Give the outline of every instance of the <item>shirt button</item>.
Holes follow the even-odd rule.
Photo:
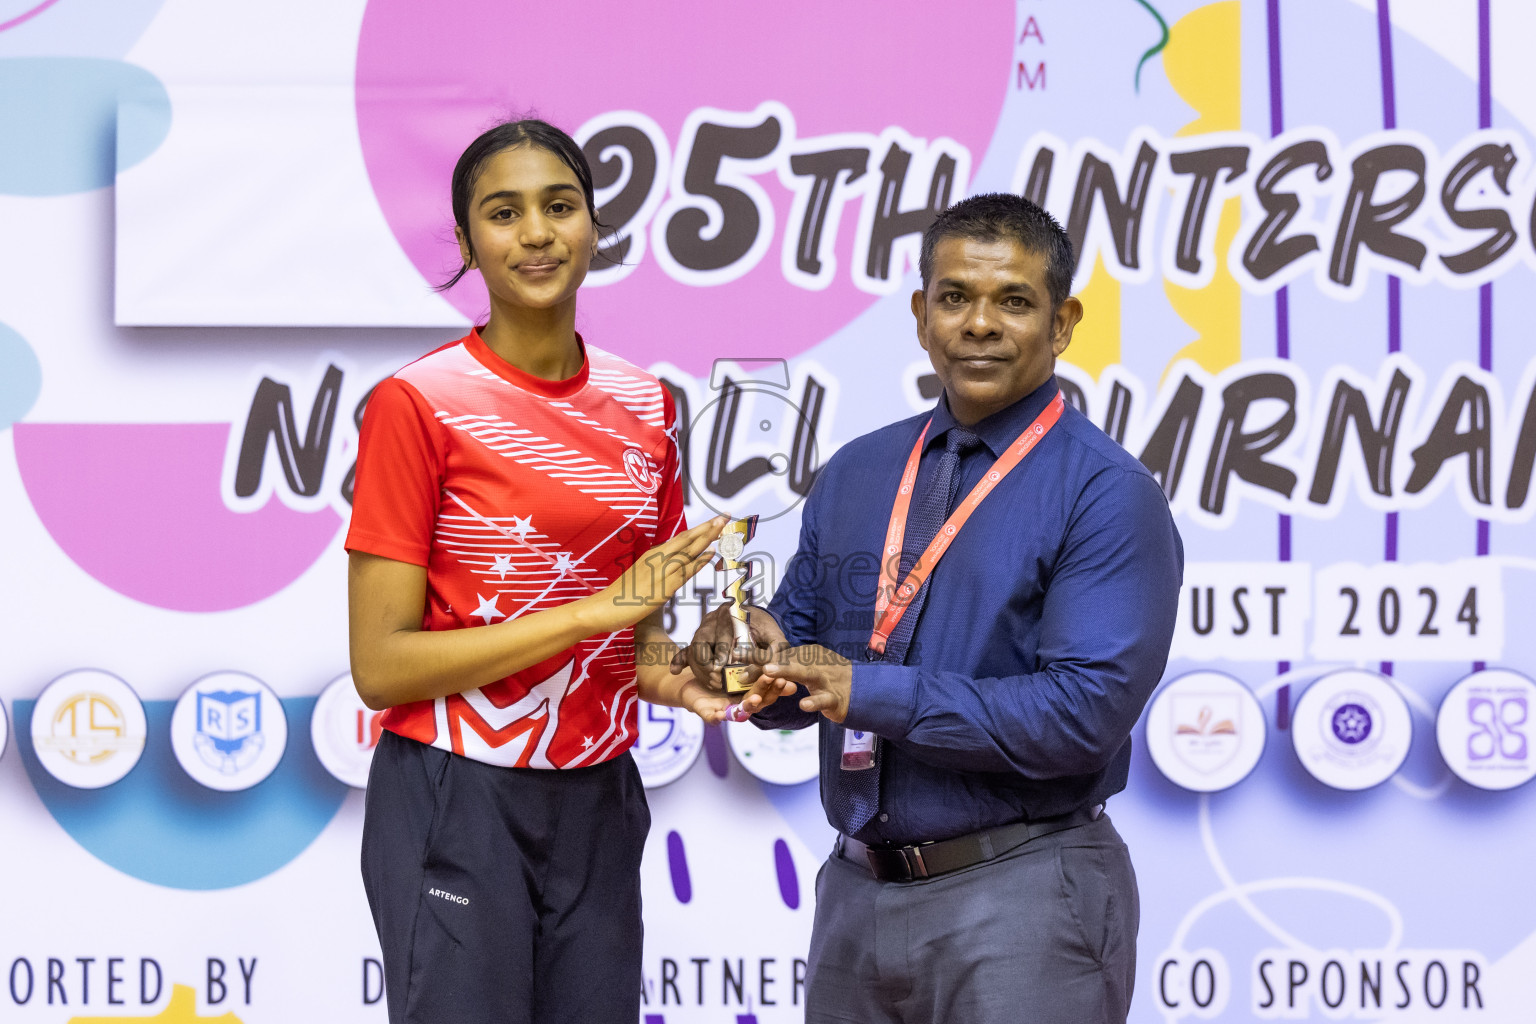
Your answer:
[[[882,822],[888,822],[889,818],[888,813],[881,813],[879,816],[879,820]]]

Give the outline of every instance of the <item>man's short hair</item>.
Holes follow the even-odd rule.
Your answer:
[[[1046,281],[1053,309],[1069,296],[1076,262],[1070,237],[1057,221],[1038,205],[1018,195],[1009,193],[988,193],[970,197],[942,211],[923,234],[918,268],[925,293],[933,271],[934,252],[939,242],[953,237],[990,242],[1006,239],[1019,242],[1026,251],[1046,255]]]

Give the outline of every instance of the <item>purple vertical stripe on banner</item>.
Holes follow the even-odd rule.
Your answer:
[[[1268,78],[1270,106],[1270,128],[1272,137],[1283,133],[1284,127],[1279,0],[1267,0]],[[1275,296],[1276,330],[1276,353],[1278,358],[1290,359],[1288,288],[1282,285]],[[1291,516],[1282,513],[1278,517],[1278,557],[1281,562],[1290,562],[1292,555],[1292,543]],[[1281,660],[1278,664],[1278,673],[1282,675],[1290,671],[1290,662]],[[1282,713],[1288,719],[1288,710]]]
[[[1478,0],[1479,79],[1478,83],[1479,129],[1491,128],[1492,103],[1491,98],[1491,27],[1490,0]],[[1486,371],[1492,371],[1493,321],[1493,285],[1485,282],[1479,290],[1479,366]],[[1477,523],[1477,555],[1481,557],[1490,554],[1490,523],[1480,518]],[[1486,670],[1486,662],[1474,661],[1473,672]]]
[[[1385,517],[1385,528],[1384,561],[1389,562],[1394,562],[1398,560],[1398,512],[1388,512]],[[1389,676],[1393,674],[1391,662],[1381,662],[1381,673]]]
[[[1383,126],[1387,130],[1396,129],[1395,90],[1391,20],[1389,0],[1377,0],[1377,19],[1382,91]],[[1396,275],[1388,277],[1388,353],[1401,351],[1401,293],[1400,280]],[[1385,561],[1397,561],[1398,543],[1398,513],[1386,513],[1385,535]],[[1381,662],[1381,673],[1390,676],[1393,670],[1392,662]]]
[[[1388,279],[1388,353],[1394,353],[1401,351],[1401,279],[1393,274]]]
[[[719,778],[725,778],[728,774],[730,757],[727,748],[727,740],[724,730],[724,725],[720,723],[712,723],[705,726],[704,737],[704,748],[709,769]]]
[[[1283,286],[1276,292],[1276,347],[1277,357],[1284,359],[1290,359],[1289,344],[1289,327],[1288,286]]]
[[[1279,135],[1283,130],[1283,113],[1282,74],[1279,5],[1279,0],[1268,0],[1267,9],[1268,53],[1270,109],[1270,127],[1272,136]]]
[[[1491,127],[1491,53],[1490,0],[1479,0],[1478,6],[1479,70],[1479,128],[1486,129]]]
[[[1384,128],[1390,130],[1396,128],[1395,96],[1390,8],[1389,0],[1377,0],[1377,17],[1383,104]]]
[[[1278,689],[1276,695],[1276,728],[1280,731],[1288,731],[1290,724],[1290,684],[1285,684]]]
[[[671,880],[675,896],[680,903],[689,904],[692,896],[691,879],[683,839],[677,831],[671,830],[666,839]]]
[[[1492,371],[1492,310],[1493,288],[1491,282],[1481,285],[1479,297],[1479,366],[1486,371]],[[1478,519],[1477,524],[1476,554],[1481,557],[1490,554],[1490,523],[1484,519]]]
[[[1482,369],[1492,371],[1492,310],[1493,288],[1492,283],[1485,283],[1479,289],[1479,364]]]
[[[786,841],[781,838],[775,841],[773,850],[779,890],[784,903],[790,910],[798,909],[800,902],[800,893],[797,874],[793,858]]]

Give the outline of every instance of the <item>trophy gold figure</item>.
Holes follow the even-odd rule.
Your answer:
[[[733,644],[730,659],[723,667],[722,675],[725,693],[732,697],[741,697],[751,690],[747,679],[752,642],[748,619],[748,590],[744,586],[752,572],[751,563],[745,559],[746,544],[753,539],[758,517],[754,515],[733,520],[726,526],[717,543],[717,571],[725,575],[722,597],[732,600],[730,614],[733,630]]]

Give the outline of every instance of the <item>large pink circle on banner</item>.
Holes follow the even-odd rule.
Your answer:
[[[467,143],[486,126],[513,113],[531,112],[573,133],[597,114],[634,110],[656,122],[675,153],[687,114],[702,107],[745,114],[772,100],[783,104],[794,118],[796,139],[898,128],[919,139],[953,138],[979,162],[995,129],[1008,83],[1015,13],[1011,4],[978,4],[957,29],[927,0],[890,0],[877,6],[788,0],[768,6],[685,0],[663,6],[598,1],[581,7],[485,0],[433,5],[422,0],[369,0],[357,54],[357,117],[369,177],[389,225],[416,268],[434,285],[449,276],[458,260],[448,196],[452,167]],[[779,261],[793,195],[771,170],[752,177],[773,203],[774,235],[765,255],[747,274],[726,284],[695,286],[668,277],[649,248],[629,277],[582,293],[578,325],[587,338],[644,366],[664,359],[697,373],[718,357],[788,357],[821,342],[875,299],[854,285],[849,272],[859,205],[847,205],[834,245],[837,274],[822,291],[788,282]],[[448,293],[449,301],[473,319],[488,308],[477,274]],[[867,175],[879,180],[883,150],[871,154]],[[950,198],[958,199],[969,182],[959,181]]]
[[[209,612],[241,608],[271,596],[298,580],[333,541],[343,522],[330,507],[311,512],[293,511],[274,498],[259,510],[245,514],[227,509],[219,490],[230,424],[20,424],[14,427],[16,456],[20,475],[37,517],[65,553],[93,578],[122,595],[145,604],[176,611]]]

